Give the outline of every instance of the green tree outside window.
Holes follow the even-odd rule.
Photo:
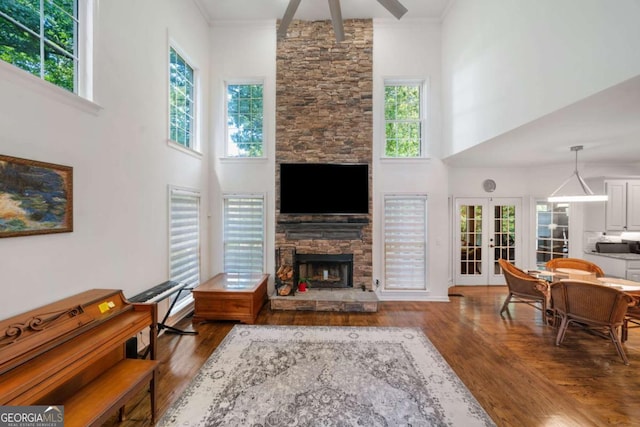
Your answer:
[[[422,118],[421,99],[422,91],[420,85],[397,85],[385,85],[385,157],[420,157],[422,150]]]
[[[227,132],[228,136],[227,147],[227,155],[231,157],[263,157],[263,84],[228,84],[227,89]]]
[[[12,64],[47,81],[72,92],[76,92],[76,77],[78,62],[77,56],[78,10],[77,0],[48,0],[42,3],[38,0],[1,0],[0,5],[0,59]]]
[[[177,52],[174,48],[170,48],[169,56],[170,92],[170,140],[188,148],[194,148],[195,100],[194,70]]]

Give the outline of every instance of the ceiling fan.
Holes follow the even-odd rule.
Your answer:
[[[328,0],[332,24],[337,42],[344,41],[344,29],[340,4],[340,0]],[[290,0],[286,10],[277,31],[277,35],[279,39],[286,37],[287,30],[301,1],[302,0]],[[376,0],[399,20],[408,10],[397,0]]]

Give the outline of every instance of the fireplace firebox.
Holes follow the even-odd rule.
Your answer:
[[[294,258],[294,277],[295,283],[302,279],[306,279],[312,288],[353,288],[353,254],[295,254]]]

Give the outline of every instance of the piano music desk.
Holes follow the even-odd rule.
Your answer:
[[[267,298],[267,288],[268,274],[244,274],[220,273],[192,290],[195,302],[193,322],[196,323],[208,320],[237,320],[244,323],[253,324]]]

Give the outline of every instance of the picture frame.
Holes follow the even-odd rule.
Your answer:
[[[42,234],[73,232],[73,167],[8,156],[0,154],[0,238]]]

